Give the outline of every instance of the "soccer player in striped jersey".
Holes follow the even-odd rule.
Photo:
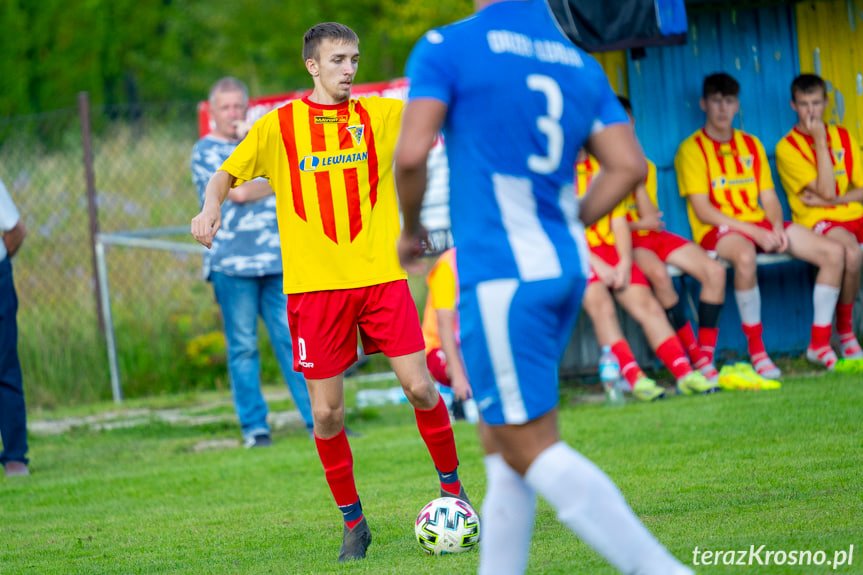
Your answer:
[[[863,241],[863,168],[860,158],[860,148],[855,138],[842,126],[825,124],[822,118],[828,102],[826,84],[822,78],[813,74],[802,74],[793,80],[791,86],[791,105],[798,116],[798,122],[776,146],[776,161],[780,179],[787,195],[794,221],[842,245],[845,257],[845,269],[836,312],[836,325],[842,357],[849,359],[863,359],[863,351],[853,331],[852,319],[854,302],[859,291],[863,253],[860,246]]]
[[[517,0],[476,0],[476,15],[425,34],[414,48],[407,64],[410,90],[396,154],[396,180],[404,222],[398,250],[404,266],[416,270],[426,234],[418,219],[426,184],[426,160],[439,131],[443,128],[450,171],[450,211],[453,238],[458,251],[459,309],[462,349],[468,377],[481,413],[480,434],[486,454],[487,491],[483,503],[479,574],[522,573],[527,565],[538,494],[545,498],[563,522],[623,573],[687,575],[692,571],[669,554],[642,525],[611,480],[593,464],[561,440],[557,422],[559,362],[570,339],[587,279],[588,256],[582,222],[591,224],[610,211],[645,175],[645,160],[626,117],[597,61],[575,46],[560,32],[545,2]],[[585,145],[605,167],[579,204],[571,188],[576,153]]]
[[[734,128],[732,122],[739,109],[739,82],[724,72],[705,77],[700,105],[706,116],[705,125],[680,144],[675,160],[680,194],[687,199],[689,218],[694,238],[705,250],[712,250],[733,266],[735,295],[752,364],[758,374],[769,379],[780,378],[781,372],[768,355],[763,342],[761,316],[761,296],[758,285],[756,254],[761,253],[783,253],[818,266],[813,296],[814,318],[807,356],[832,369],[838,358],[829,346],[833,312],[837,304],[844,267],[844,255],[841,246],[796,223],[785,222],[763,145],[756,137]]]
[[[657,201],[657,177],[655,164],[648,159],[648,174],[645,180],[631,193],[626,202],[634,261],[647,278],[669,321],[686,350],[692,364],[711,382],[718,382],[719,375],[714,364],[714,355],[718,332],[719,315],[724,302],[726,273],[724,266],[709,257],[700,246],[666,230]],[[699,329],[697,338],[690,321],[686,319],[683,301],[679,296],[668,273],[666,263],[672,264],[697,280],[701,285],[698,310]],[[620,95],[619,99],[634,125],[631,102]]]
[[[457,474],[458,460],[448,412],[427,371],[418,314],[395,248],[399,232],[399,218],[392,171],[393,157],[403,105],[400,100],[376,97],[353,99],[349,96],[359,60],[358,37],[349,27],[336,23],[323,23],[310,28],[304,36],[303,58],[314,83],[313,93],[263,116],[208,183],[202,212],[192,220],[192,233],[199,242],[208,247],[220,225],[220,207],[230,188],[259,177],[267,178],[275,192],[284,271],[284,288],[288,296],[287,312],[294,346],[295,369],[304,373],[310,393],[316,445],[330,489],[345,519],[340,561],[364,558],[372,537],[355,485],[352,454],[344,428],[343,372],[355,362],[358,327],[366,353],[384,352],[415,411],[417,424],[440,477],[441,495],[467,499]]]
[[[711,393],[719,390],[715,383],[707,380],[703,374],[693,368],[661,305],[654,295],[647,279],[632,259],[631,235],[625,203],[621,203],[610,213],[588,228],[585,232],[590,249],[591,272],[583,301],[583,308],[590,317],[600,346],[609,346],[618,358],[623,376],[628,381],[633,394],[640,400],[650,401],[664,397],[664,390],[652,379],[646,376],[638,365],[620,326],[614,301],[618,301],[625,311],[639,323],[650,346],[675,378],[679,393]],[[581,198],[588,192],[591,182],[601,170],[596,159],[582,150],[576,165],[576,195]]]

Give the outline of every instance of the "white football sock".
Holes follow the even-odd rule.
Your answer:
[[[755,325],[761,323],[761,304],[760,291],[758,286],[748,290],[735,290],[734,294],[742,324],[749,325]]]
[[[621,572],[627,575],[692,575],[692,571],[677,560],[651,535],[634,514],[613,482],[595,465],[563,442],[558,442],[547,449],[536,458],[525,475],[526,483],[547,500],[556,511],[559,519]]]
[[[526,569],[535,514],[536,496],[533,490],[517,472],[510,468],[499,454],[485,456],[485,463],[488,488],[482,504],[481,526],[480,561],[478,573],[482,575],[499,575],[509,573],[524,573]]]
[[[813,306],[814,310],[813,325],[818,326],[832,325],[833,319],[834,311],[838,302],[840,292],[840,288],[818,283],[814,285],[813,296]]]

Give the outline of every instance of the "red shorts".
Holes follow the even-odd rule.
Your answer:
[[[599,246],[591,246],[590,251],[606,263],[612,266],[616,265],[619,261],[618,253],[615,246],[603,244]],[[634,262],[631,267],[631,274],[630,285],[642,285],[650,288],[650,284],[638,266]],[[592,268],[588,280],[588,285],[601,281]]]
[[[651,230],[646,232],[634,231],[631,233],[633,250],[637,248],[650,250],[656,254],[662,262],[666,262],[669,255],[676,250],[691,242],[682,237],[667,231],[655,231]]]
[[[308,379],[321,379],[335,376],[343,372],[357,360],[357,327],[360,331],[364,352],[368,354],[382,352],[389,357],[396,357],[424,350],[425,346],[416,308],[405,279],[391,282],[353,289],[320,291],[288,295],[287,313],[293,344],[294,370],[305,374]]]
[[[863,218],[858,218],[858,219],[847,221],[843,221],[821,220],[813,227],[813,231],[820,235],[826,235],[828,231],[834,228],[842,228],[847,230],[856,237],[858,243],[863,243]]]
[[[708,251],[715,251],[718,241],[724,237],[731,234],[737,234],[742,236],[754,244],[758,253],[764,253],[762,249],[758,245],[753,238],[736,230],[731,229],[727,226],[713,227],[702,239],[700,243],[701,247]],[[766,219],[756,222],[750,222],[755,225],[769,231],[773,230],[772,224]],[[792,225],[792,222],[784,222],[785,229]]]
[[[440,348],[434,348],[426,354],[427,367],[433,379],[444,386],[451,387],[451,381],[447,371],[447,360],[444,351]]]

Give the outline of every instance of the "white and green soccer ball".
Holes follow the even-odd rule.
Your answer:
[[[480,539],[480,525],[478,513],[468,504],[454,497],[441,497],[430,502],[422,508],[417,517],[415,525],[415,534],[418,542],[425,553],[432,555],[439,555],[464,552],[474,548]]]

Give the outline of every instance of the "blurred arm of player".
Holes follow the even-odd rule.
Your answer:
[[[451,382],[451,388],[455,396],[462,401],[472,397],[472,390],[468,380],[455,334],[455,324],[457,311],[452,309],[435,309],[437,319],[438,331],[442,349],[446,357],[447,369]]]
[[[799,195],[804,204],[811,207],[825,207],[842,205],[856,202],[863,203],[863,188],[857,188],[850,190],[844,194],[836,196],[830,201],[824,200],[821,196],[809,190],[807,186]]]
[[[236,178],[224,170],[217,170],[209,180],[205,192],[205,199],[200,213],[191,220],[191,232],[194,238],[205,247],[210,248],[215,235],[221,225],[221,206],[227,197]]]
[[[27,233],[26,229],[22,220],[19,219],[15,226],[3,233],[2,240],[5,246],[7,253],[10,258],[18,251]]]
[[[665,224],[662,218],[663,214],[651,200],[643,182],[636,187],[635,192],[634,191],[639,220],[635,222],[629,222],[630,229],[638,231],[642,230],[649,231],[660,231],[665,229]]]
[[[228,197],[233,203],[243,203],[255,201],[262,199],[275,194],[268,181],[261,179],[259,180],[253,180],[242,184],[229,190]]]
[[[836,195],[836,185],[831,152],[828,146],[826,125],[820,117],[807,116],[805,119],[807,132],[814,138],[814,150],[817,168],[817,178],[810,183],[803,189],[813,193],[828,202],[834,199]]]
[[[615,265],[616,271],[615,283],[610,287],[615,290],[621,290],[625,289],[630,285],[632,265],[632,249],[631,232],[626,215],[612,218],[610,226],[615,238],[615,246],[619,262]]]
[[[765,247],[765,251],[772,251],[778,253],[782,253],[786,251],[789,242],[784,225],[784,217],[781,204],[774,188],[770,188],[759,193],[759,198],[764,209],[767,218],[773,228],[773,249],[769,250]]]
[[[402,229],[397,246],[400,263],[409,273],[422,273],[424,266],[417,260],[425,250],[428,234],[420,222],[420,215],[427,182],[427,159],[446,117],[447,107],[443,102],[433,99],[418,99],[408,102],[402,114],[402,125],[395,152],[395,164],[394,173],[399,202],[403,217]]]
[[[613,285],[617,282],[617,269],[606,262],[592,252],[590,252],[589,259],[591,268],[603,285],[610,289],[613,289]]]
[[[751,223],[741,221],[726,214],[712,205],[707,193],[701,194],[689,194],[688,198],[695,214],[702,223],[716,227],[725,226],[753,238],[758,245],[767,252],[775,251],[779,244],[773,233]]]
[[[586,142],[586,148],[597,160],[603,169],[592,179],[590,187],[581,200],[579,209],[580,217],[585,226],[589,226],[611,211],[632,190],[647,176],[647,163],[641,147],[636,138],[631,123],[617,123],[591,135]]]

